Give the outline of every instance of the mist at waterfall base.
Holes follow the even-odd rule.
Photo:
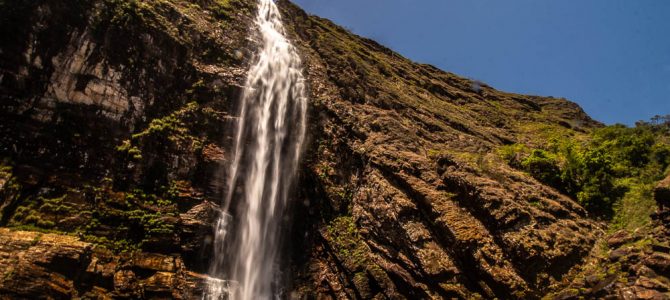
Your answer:
[[[233,154],[228,171],[228,189],[222,204],[222,213],[216,225],[214,244],[214,256],[210,266],[210,277],[204,299],[269,299],[277,297],[279,286],[279,271],[278,266],[280,243],[281,225],[288,203],[289,193],[299,161],[305,137],[307,101],[300,59],[295,49],[286,38],[278,8],[272,0],[259,0],[255,24],[258,28],[259,48],[255,64],[250,68],[239,105],[239,117],[235,128]]]

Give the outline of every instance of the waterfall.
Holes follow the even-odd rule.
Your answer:
[[[249,70],[243,94],[240,100],[239,118],[235,131],[232,160],[229,167],[228,190],[223,203],[221,216],[217,223],[214,245],[214,258],[210,267],[211,280],[209,280],[205,299],[276,299],[279,273],[278,260],[280,229],[288,202],[289,190],[296,172],[305,137],[307,100],[300,58],[285,34],[278,8],[272,0],[259,0],[258,11],[255,22],[260,32],[260,47],[256,62]]]

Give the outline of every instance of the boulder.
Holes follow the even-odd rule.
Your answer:
[[[608,238],[607,243],[610,248],[616,248],[620,246],[629,242],[633,241],[633,236],[626,230],[620,230],[615,233]]]
[[[655,271],[661,275],[668,276],[670,277],[670,254],[658,252],[653,252],[649,257],[645,259],[644,263]]]
[[[206,269],[206,264],[211,254],[211,246],[214,236],[214,227],[221,213],[220,208],[212,202],[208,201],[205,201],[195,206],[187,212],[180,215],[180,226],[181,230],[180,239],[181,251],[184,255],[185,261],[187,264],[200,269],[204,272]]]

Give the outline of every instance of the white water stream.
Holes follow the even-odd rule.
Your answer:
[[[277,297],[280,286],[278,265],[281,229],[291,185],[297,168],[305,137],[307,100],[300,58],[285,34],[278,8],[272,0],[260,0],[255,23],[260,33],[261,41],[256,63],[250,68],[241,101],[235,137],[233,157],[229,168],[228,191],[223,203],[223,212],[216,226],[214,258],[210,267],[211,279],[204,299],[271,299]]]

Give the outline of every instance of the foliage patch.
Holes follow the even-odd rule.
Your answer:
[[[619,124],[596,129],[591,133],[590,138],[584,142],[560,139],[551,140],[544,149],[534,149],[522,144],[517,144],[500,147],[498,151],[501,157],[511,166],[525,171],[538,180],[559,190],[575,199],[593,214],[603,217],[616,219],[620,227],[628,227],[627,222],[639,225],[647,223],[649,207],[653,207],[653,200],[650,192],[654,182],[663,178],[670,163],[670,123],[649,122],[640,122],[634,127],[629,127]],[[614,217],[615,212],[638,215],[634,218]],[[637,214],[632,212],[633,207],[644,209],[644,213]]]

